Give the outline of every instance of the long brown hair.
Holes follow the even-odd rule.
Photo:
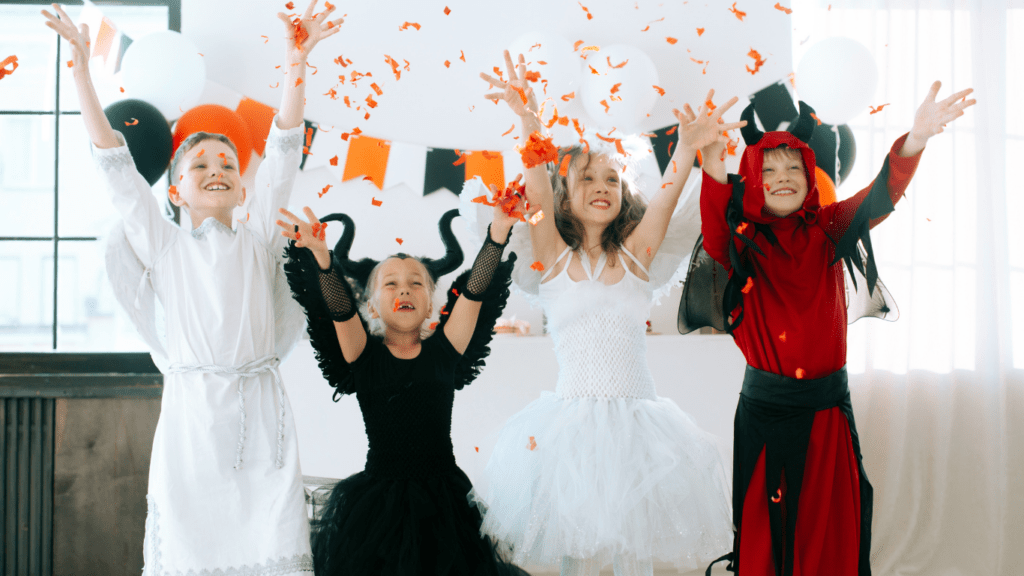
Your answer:
[[[578,250],[582,244],[585,233],[584,225],[576,215],[572,212],[567,177],[559,175],[559,166],[566,155],[572,155],[568,168],[578,174],[584,173],[597,152],[584,152],[584,148],[581,144],[559,149],[559,161],[548,165],[552,184],[556,227],[564,242],[574,250]],[[601,238],[601,249],[610,254],[615,254],[619,248],[641,221],[647,208],[646,202],[642,195],[634,193],[628,179],[620,177],[622,192],[620,211],[614,220],[605,228]]]

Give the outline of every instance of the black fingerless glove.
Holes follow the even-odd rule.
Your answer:
[[[318,277],[321,296],[327,305],[331,319],[337,322],[345,322],[356,315],[357,307],[351,288],[337,267],[333,266],[333,257],[332,264],[327,270],[319,269]]]
[[[501,259],[504,249],[508,242],[511,235],[511,231],[503,244],[496,243],[491,237],[489,224],[485,241],[474,263],[463,294],[468,299],[474,301],[483,301],[483,296],[490,284]]]

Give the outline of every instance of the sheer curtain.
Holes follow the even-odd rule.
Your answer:
[[[850,195],[874,177],[892,141],[911,127],[915,111],[934,79],[944,82],[939,98],[971,86],[979,103],[929,143],[909,191],[892,216],[872,233],[881,275],[899,304],[901,316],[896,324],[864,319],[851,327],[849,361],[852,394],[869,478],[875,487],[872,563],[876,575],[1024,575],[1024,258],[1024,235],[1018,222],[1024,214],[1024,192],[1014,169],[1024,163],[1024,116],[1019,99],[1024,95],[1024,4],[1018,0],[929,1],[900,0],[794,1],[794,57],[796,62],[818,40],[831,36],[851,36],[873,52],[880,71],[875,105],[890,103],[880,114],[862,114],[849,123],[857,143],[857,156],[852,173],[837,191],[840,198]]]

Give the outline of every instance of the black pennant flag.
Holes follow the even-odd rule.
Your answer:
[[[465,181],[465,164],[453,165],[459,159],[459,155],[453,149],[427,148],[423,193],[424,196],[444,187],[457,194],[461,191]]]

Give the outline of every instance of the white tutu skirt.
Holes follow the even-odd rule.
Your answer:
[[[501,541],[519,565],[553,565],[564,557],[593,558],[605,565],[612,562],[616,554],[673,563],[681,570],[693,569],[730,551],[732,542],[731,506],[725,467],[714,437],[698,428],[691,418],[669,399],[599,398],[562,398],[549,391],[510,419],[502,429],[484,474],[469,497],[485,512],[481,531]]]

